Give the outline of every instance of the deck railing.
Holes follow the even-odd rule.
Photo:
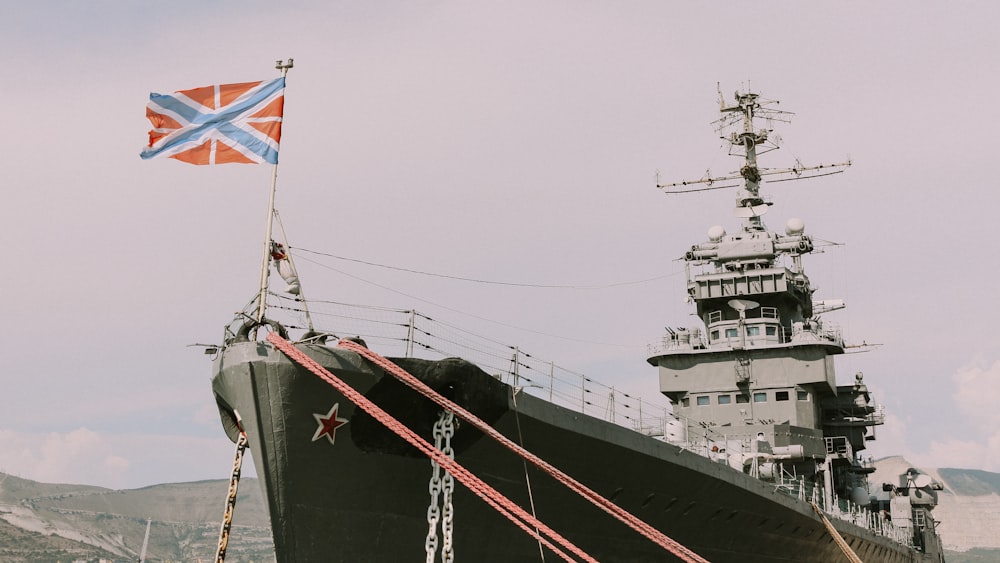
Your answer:
[[[678,416],[671,412],[666,398],[653,402],[605,384],[582,373],[559,366],[552,361],[537,357],[515,346],[507,345],[430,317],[416,311],[354,305],[329,301],[310,301],[310,312],[319,332],[326,330],[331,337],[361,337],[373,349],[386,356],[424,357],[430,359],[461,356],[514,388],[516,392],[530,394],[566,408],[620,425],[648,436],[655,437],[707,458],[762,478],[759,467],[752,461],[747,468],[744,460],[756,459],[755,445],[748,438],[727,436],[714,426]],[[908,546],[912,541],[906,530],[895,527],[891,522],[861,506],[852,504],[828,506],[821,488],[792,475],[765,476],[764,481],[775,483],[775,490],[803,500],[813,501],[830,516],[849,521]],[[300,303],[285,296],[273,294],[268,314],[287,328],[305,330],[304,311]],[[241,323],[251,317],[248,313],[245,318],[239,317],[227,328],[227,341]],[[843,454],[837,441],[827,438],[827,447],[830,452]],[[884,411],[877,411],[874,416],[884,416]]]

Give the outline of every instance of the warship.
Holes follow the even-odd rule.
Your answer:
[[[710,227],[707,240],[685,250],[687,300],[695,308],[699,325],[668,329],[647,351],[651,378],[656,372],[664,403],[659,406],[521,351],[416,313],[306,300],[286,241],[272,241],[269,221],[261,291],[225,330],[224,344],[214,349],[212,385],[225,431],[238,447],[227,517],[231,517],[243,448],[249,447],[269,511],[277,561],[542,561],[792,561],[941,562],[943,551],[932,514],[940,485],[913,468],[893,483],[867,483],[874,466],[861,455],[885,416],[858,373],[846,384],[835,378],[834,357],[849,351],[839,328],[820,316],[845,306],[841,300],[816,300],[802,258],[817,249],[800,219],[788,219],[783,232],[768,231],[762,217],[772,203],[759,192],[763,182],[835,174],[850,164],[761,168],[757,157],[776,146],[770,124],[787,116],[757,94],[737,92],[731,105],[720,96],[720,129],[742,165],[733,174],[657,186],[670,194],[734,187],[740,228]],[[289,283],[285,291],[270,291],[266,281],[272,269]],[[325,304],[324,329],[312,322]]]

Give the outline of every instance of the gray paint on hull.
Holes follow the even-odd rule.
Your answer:
[[[220,399],[243,415],[260,481],[270,511],[277,561],[367,561],[418,560],[423,557],[430,468],[426,460],[362,451],[340,427],[334,444],[311,440],[317,425],[313,413],[327,413],[334,403],[340,403],[340,417],[351,419],[356,408],[325,383],[262,345],[231,345],[217,361],[213,386]],[[526,395],[517,396],[517,408],[501,416],[494,426],[516,440],[516,415],[527,448],[713,562],[740,561],[835,561],[843,556],[808,505],[774,490],[773,486],[678,447]],[[534,469],[528,468],[538,517],[601,561],[666,561],[673,556]],[[455,487],[455,552],[463,561],[538,561],[538,544],[462,487]],[[490,440],[479,440],[458,456],[458,461],[522,506],[529,506],[522,460]],[[928,561],[932,559],[845,522],[833,521],[865,561]],[[383,376],[349,352],[307,346],[307,352],[363,393]]]

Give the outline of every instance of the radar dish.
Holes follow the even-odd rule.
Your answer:
[[[768,209],[768,204],[762,204],[758,205],[745,207],[744,206],[736,207],[734,211],[734,215],[739,218],[745,218],[758,217],[764,215]]]
[[[728,305],[732,308],[741,313],[747,310],[751,310],[756,308],[760,306],[760,304],[754,301],[737,299],[732,300],[728,301]]]

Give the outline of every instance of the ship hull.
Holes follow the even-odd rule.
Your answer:
[[[268,505],[277,561],[410,561],[424,558],[431,464],[373,426],[373,421],[321,379],[299,367],[264,342],[231,343],[216,360],[213,387],[228,435],[236,437],[236,412],[248,436],[252,458]],[[838,561],[844,556],[808,503],[778,492],[769,484],[674,445],[550,403],[498,383],[474,406],[500,432],[710,561]],[[471,434],[474,430],[464,427],[456,438],[457,461],[526,509],[533,505],[538,518],[602,562],[670,561],[671,555],[489,439]],[[466,562],[541,561],[538,542],[520,530],[463,487],[456,485],[453,547],[456,557]],[[409,419],[430,442],[429,417],[422,398],[394,386],[389,376],[351,352],[319,346],[299,347],[350,385],[404,420]],[[842,520],[832,522],[864,562],[902,562],[939,560]]]

